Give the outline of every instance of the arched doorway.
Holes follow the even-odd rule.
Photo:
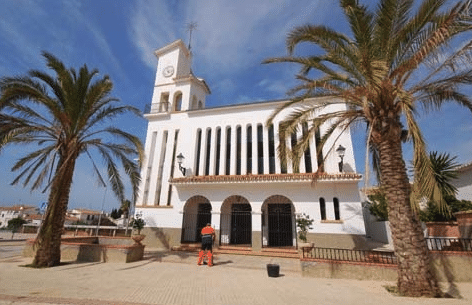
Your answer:
[[[208,199],[202,196],[192,196],[185,204],[184,209],[181,240],[182,243],[189,242],[201,242],[201,230],[207,223],[211,223],[211,213],[212,207]]]
[[[252,238],[252,223],[251,206],[246,198],[236,195],[229,197],[223,202],[221,210],[221,222],[220,226],[221,230],[220,235],[220,245],[245,245],[250,246],[252,243],[251,236]]]
[[[274,195],[265,200],[262,206],[262,236],[263,240],[262,242],[263,246],[274,247],[293,247],[296,243],[296,225],[294,217],[295,213],[293,203],[287,197],[279,195]]]

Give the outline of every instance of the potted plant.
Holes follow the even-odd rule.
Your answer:
[[[310,219],[309,215],[308,215],[304,213],[302,215],[298,215],[296,221],[297,227],[298,239],[303,242],[298,244],[299,248],[303,248],[307,247],[311,248],[314,247],[314,243],[310,242],[310,243],[307,242],[307,238],[308,230],[312,229],[312,225],[314,221],[313,219]]]
[[[141,232],[145,225],[145,221],[142,218],[138,217],[132,221],[132,227],[137,230],[137,235],[133,235],[132,238],[136,243],[141,244],[141,242],[145,237],[145,235],[142,235]]]

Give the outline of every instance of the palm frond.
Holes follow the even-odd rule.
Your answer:
[[[121,176],[112,157],[110,155],[107,150],[98,145],[97,148],[105,161],[107,169],[108,179],[112,187],[112,189],[115,194],[120,201],[124,200],[124,186],[122,181]]]
[[[418,125],[415,120],[411,111],[405,111],[406,120],[413,147],[413,165],[415,170],[414,183],[415,194],[419,196],[411,206],[416,210],[418,202],[422,197],[430,198],[438,203],[439,208],[442,210],[446,209],[444,198],[439,185],[435,178],[435,174],[433,166],[429,157],[426,152],[426,146]]]
[[[89,152],[87,148],[84,149],[84,150],[92,163],[94,170],[94,171],[98,178],[99,185],[103,187],[106,187],[106,184],[97,166],[96,165],[94,160]],[[85,144],[84,142],[84,146],[88,146]]]

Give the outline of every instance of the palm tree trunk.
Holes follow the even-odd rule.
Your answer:
[[[57,171],[51,186],[48,202],[48,206],[45,217],[34,245],[38,247],[32,265],[35,267],[50,267],[59,265],[61,256],[61,237],[63,232],[65,219],[69,198],[70,191],[75,164],[75,158],[70,158],[68,162],[62,166],[63,162],[59,162]]]
[[[410,186],[402,153],[402,149],[400,137],[395,137],[390,136],[383,136],[379,144],[381,178],[382,187],[384,187],[388,205],[388,212],[390,224],[396,256],[398,260],[398,287],[399,291],[402,295],[418,297],[421,296],[436,296],[439,292],[438,284],[435,275],[431,269],[429,253],[424,237],[418,217],[413,211],[410,204]]]

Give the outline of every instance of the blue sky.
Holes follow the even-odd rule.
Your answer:
[[[316,0],[171,0],[167,1],[87,0],[50,1],[46,0],[1,0],[0,5],[0,76],[24,75],[30,69],[46,69],[40,53],[44,50],[53,53],[68,66],[79,67],[85,63],[91,68],[98,68],[101,74],[109,74],[115,85],[114,94],[124,103],[143,109],[146,104],[150,103],[157,61],[152,51],[180,38],[188,43],[187,23],[194,21],[199,24],[192,36],[193,70],[196,75],[205,79],[213,92],[207,99],[207,107],[231,104],[284,98],[286,90],[295,84],[294,78],[297,68],[286,64],[260,65],[264,58],[286,55],[284,43],[285,36],[292,27],[309,23],[324,24],[341,31],[347,27],[336,1]],[[433,112],[418,118],[430,149],[457,155],[459,163],[472,161],[472,122],[470,112],[455,105],[443,107],[442,112]],[[85,158],[78,162],[71,193],[69,207],[77,207],[110,210],[120,205],[111,192],[99,187]],[[21,185],[9,186],[15,175],[10,170],[14,161],[29,148],[10,146],[0,154],[0,206],[18,204],[37,205],[47,199],[47,195],[37,191],[32,192]],[[117,123],[122,128],[139,136],[144,142],[146,131],[146,120],[125,115]],[[352,131],[358,172],[364,173],[364,126]],[[363,3],[376,3],[370,0]]]

